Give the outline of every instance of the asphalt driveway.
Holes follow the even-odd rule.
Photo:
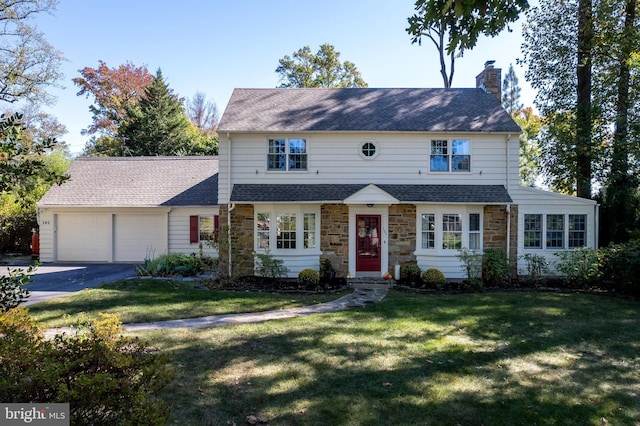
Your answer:
[[[39,266],[36,270],[31,283],[25,286],[31,293],[27,301],[22,305],[28,305],[56,297],[63,296],[87,288],[96,287],[106,283],[112,282],[126,278],[136,276],[134,264],[111,263],[107,264],[81,264],[59,263],[49,263]],[[7,268],[15,268],[21,266],[0,267],[0,274],[5,274]]]

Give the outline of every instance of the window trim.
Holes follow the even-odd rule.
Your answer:
[[[360,157],[366,160],[372,160],[376,158],[377,158],[380,153],[380,147],[378,143],[376,141],[372,140],[363,140],[359,145],[358,149],[358,153]],[[363,152],[364,148],[367,144],[372,144],[375,150],[373,154],[368,156]]]
[[[443,223],[443,219],[444,215],[459,215],[461,223],[461,248],[469,248],[470,222],[470,214],[479,214],[479,231],[475,232],[479,237],[480,248],[475,250],[479,253],[483,252],[484,246],[483,240],[484,236],[484,229],[483,225],[484,215],[484,206],[469,205],[465,206],[437,205],[430,206],[426,205],[422,206],[418,205],[416,215],[416,254],[423,255],[435,254],[444,255],[453,255],[458,253],[458,249],[454,249],[444,248],[443,241],[444,234]],[[422,216],[434,214],[435,227],[434,232],[434,247],[428,248],[423,248],[423,239]]]
[[[439,174],[447,173],[450,174],[460,174],[471,173],[472,169],[472,140],[463,138],[437,139],[429,139],[428,153],[428,165],[430,173]],[[468,157],[469,166],[467,170],[453,169],[454,157]],[[432,166],[433,157],[442,157],[446,158],[446,169],[440,170],[434,169]],[[455,142],[466,142],[467,144],[466,154],[453,153]],[[437,152],[444,150],[445,153]],[[444,141],[446,144],[442,144]]]
[[[320,254],[320,205],[277,205],[256,205],[254,211],[254,251],[262,253],[270,252],[271,254],[286,255],[298,255]],[[278,248],[278,231],[277,218],[281,215],[295,215],[295,248]],[[268,234],[268,247],[258,247],[261,240],[258,235],[261,231],[258,228],[258,216],[264,214],[268,215],[270,223],[268,230],[263,232]],[[305,239],[308,230],[305,227],[305,218],[308,214],[314,214],[314,229],[310,231],[314,232],[315,247],[305,248]]]
[[[534,213],[527,213],[523,212],[522,217],[522,249],[528,252],[557,252],[574,250],[575,248],[589,247],[588,234],[589,213],[562,213],[556,212]],[[531,247],[525,246],[525,222],[526,216],[541,216],[540,229],[536,232],[540,232],[540,246]],[[557,231],[548,229],[549,220],[548,219],[549,216],[561,216],[563,228],[562,231],[562,247],[552,247],[548,246],[549,237],[548,233]],[[584,217],[584,230],[571,230],[570,217]],[[571,233],[576,232],[582,233],[584,245],[580,246],[571,245]]]
[[[309,139],[305,137],[268,137],[266,143],[266,167],[265,169],[267,173],[308,173],[310,169],[309,164]],[[305,157],[306,168],[302,169],[290,168],[290,155],[300,155]],[[270,155],[284,155],[285,157],[284,161],[285,167],[284,169],[278,168],[270,168]],[[291,141],[298,141],[301,140],[305,142],[305,152],[302,154],[295,154],[291,152]],[[285,145],[283,154],[279,153],[271,153],[270,150],[272,141],[284,141]]]

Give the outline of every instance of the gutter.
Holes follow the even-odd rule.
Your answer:
[[[230,134],[231,133],[227,132],[228,151],[227,162],[227,233],[228,255],[228,276],[230,279],[233,275],[232,253],[231,222],[231,212],[235,209],[235,204],[230,202],[230,198],[232,186],[231,181],[231,150],[232,150]]]

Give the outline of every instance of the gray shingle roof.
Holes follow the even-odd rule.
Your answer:
[[[395,131],[438,132],[494,132],[519,133],[520,129],[493,95],[485,93],[482,89],[386,88],[351,88],[341,89],[319,88],[278,88],[274,89],[235,89],[228,103],[218,128],[219,132],[243,132],[350,131],[374,131],[391,132]]]
[[[235,184],[230,198],[232,202],[243,203],[276,202],[340,202],[366,187],[366,184],[285,184],[281,185],[273,184]],[[513,202],[506,188],[501,185],[375,185],[403,203],[473,203],[500,204]]]
[[[66,173],[70,175],[69,180],[61,185],[54,185],[37,204],[42,207],[51,206],[128,207],[175,206],[210,206],[217,205],[218,183],[218,157],[203,156],[194,157],[81,157],[74,160]]]

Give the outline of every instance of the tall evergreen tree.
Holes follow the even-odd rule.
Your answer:
[[[510,64],[509,69],[503,81],[502,90],[502,107],[510,114],[522,109],[524,105],[520,102],[521,90],[519,86],[519,81],[512,64]]]
[[[137,105],[128,107],[125,119],[118,132],[118,136],[124,140],[125,151],[123,155],[142,156],[165,155],[175,155],[188,154],[188,149],[191,137],[189,133],[190,123],[186,115],[182,104],[175,94],[170,90],[159,69],[150,85],[145,88],[144,94]]]

